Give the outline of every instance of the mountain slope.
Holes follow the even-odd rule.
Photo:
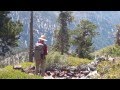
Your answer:
[[[114,35],[116,31],[115,29],[115,25],[120,23],[120,12],[118,11],[74,11],[73,14],[75,17],[75,22],[73,22],[70,26],[71,29],[74,29],[76,25],[77,24],[79,23],[81,19],[87,19],[91,21],[97,25],[98,27],[97,31],[101,34],[100,35],[95,37],[93,41],[96,49],[100,49],[109,45],[113,44],[114,42]],[[57,24],[56,22],[58,15],[58,11],[35,11],[34,14],[34,43],[39,39],[37,38],[41,36],[40,35],[45,33],[47,37],[48,41],[47,43],[48,45],[52,44],[53,37],[52,39],[53,32],[56,28]],[[30,19],[29,21],[30,13],[29,11],[12,11],[10,16],[11,16],[13,20],[21,20],[24,26],[24,30],[21,34],[20,43],[20,47],[28,47],[29,45],[29,25]]]

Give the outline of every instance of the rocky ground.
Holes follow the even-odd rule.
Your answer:
[[[96,68],[99,62],[100,61],[94,61],[86,65],[81,65],[76,67],[74,66],[68,66],[60,68],[52,68],[48,70],[45,71],[45,74],[44,79],[91,79],[100,77],[101,76],[97,73]],[[17,65],[13,67],[14,69],[21,70],[21,71],[29,74],[30,75],[34,75],[35,73],[35,67],[33,66],[29,67],[25,69],[22,68],[21,65]]]
[[[72,67],[68,66],[70,67],[64,67],[60,69],[54,69],[51,71],[46,71],[44,78],[45,79],[91,79],[100,77],[101,76],[97,73],[96,68],[99,62],[98,61],[94,61],[86,65],[81,65],[77,67],[71,66]]]
[[[92,63],[80,65],[76,67],[74,66],[67,66],[60,68],[56,67],[52,67],[52,68],[46,70],[45,72],[45,76],[42,78],[47,79],[102,79],[102,75],[98,74],[97,70],[96,69],[98,64],[103,60],[106,60],[102,57],[100,58],[99,58],[91,62]],[[35,66],[33,66],[23,69],[20,64],[20,66],[17,65],[17,66],[12,67],[15,69],[21,70],[21,71],[29,74],[30,75],[34,75],[35,73]],[[110,58],[110,60],[109,59],[107,60],[112,61],[115,62],[114,58]]]

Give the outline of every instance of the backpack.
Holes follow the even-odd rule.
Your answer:
[[[39,60],[42,59],[42,55],[44,55],[44,45],[42,44],[38,44],[40,45],[36,45],[34,49],[34,54],[35,60]]]

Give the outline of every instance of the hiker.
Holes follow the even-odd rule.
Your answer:
[[[47,55],[47,45],[43,42],[46,41],[47,41],[45,35],[41,35],[41,37],[40,37],[38,42],[35,44],[35,48],[34,55],[36,68],[35,73],[38,74],[39,72],[40,71],[41,71],[41,76],[44,76],[45,72],[45,65],[44,67],[45,63],[45,58],[46,60],[45,56]],[[39,69],[39,67],[40,67],[40,68]],[[40,69],[41,69],[42,70],[40,70]]]

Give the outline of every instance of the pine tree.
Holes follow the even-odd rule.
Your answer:
[[[69,38],[68,29],[68,25],[71,21],[72,23],[73,18],[71,14],[73,13],[69,11],[60,11],[60,13],[58,18],[59,26],[60,24],[60,29],[55,31],[57,32],[55,33],[56,35],[56,41],[54,46],[56,49],[56,50],[61,52],[61,55],[63,55],[63,53],[67,53],[69,49],[70,45],[69,44]]]
[[[71,42],[73,46],[76,46],[76,53],[77,53],[79,57],[84,58],[88,58],[89,57],[89,53],[92,52],[93,48],[92,46],[93,44],[92,40],[95,35],[97,35],[97,32],[94,30],[98,27],[96,25],[91,22],[87,20],[83,20],[79,23],[81,24],[78,24],[76,29],[72,31],[72,37]]]
[[[11,12],[7,11],[0,11],[0,46],[1,50],[0,55],[5,56],[6,53],[10,52],[11,53],[12,48],[19,46],[18,45],[18,41],[20,37],[20,33],[23,29],[23,26],[20,21],[12,21],[10,17],[8,17],[8,14]]]

